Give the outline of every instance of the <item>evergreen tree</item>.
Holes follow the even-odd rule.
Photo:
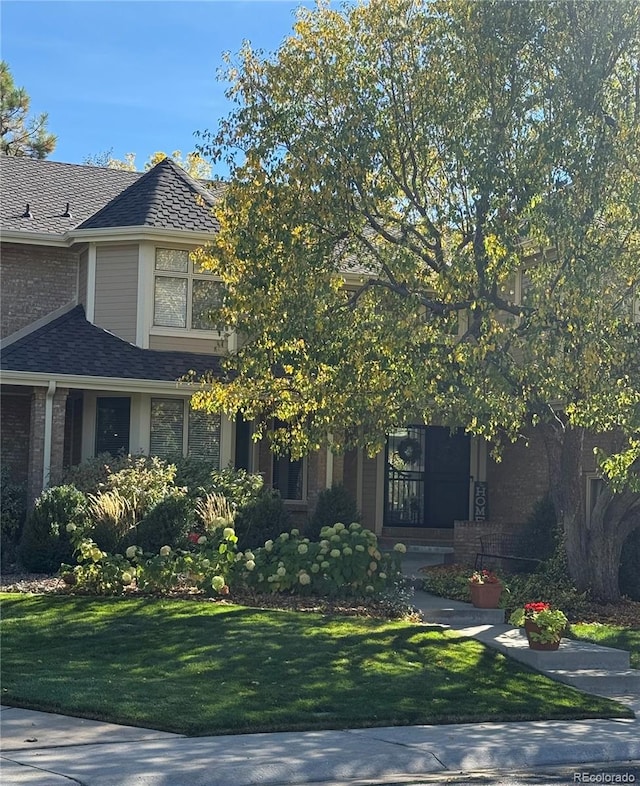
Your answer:
[[[57,137],[47,130],[48,115],[44,113],[28,119],[31,98],[23,87],[16,87],[12,75],[6,62],[1,60],[0,65],[0,155],[25,156],[40,159],[46,158],[55,148]]]

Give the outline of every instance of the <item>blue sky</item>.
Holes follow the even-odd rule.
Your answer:
[[[0,7],[2,58],[8,62],[16,84],[26,89],[31,98],[33,111],[49,113],[49,130],[58,135],[58,144],[50,159],[81,164],[86,157],[113,148],[112,156],[122,159],[127,152],[135,152],[138,168],[157,150],[190,152],[195,147],[194,131],[215,128],[219,119],[228,114],[224,83],[216,80],[224,51],[237,52],[245,39],[267,52],[273,52],[292,29],[297,6],[314,4],[297,0],[135,0],[2,0]]]

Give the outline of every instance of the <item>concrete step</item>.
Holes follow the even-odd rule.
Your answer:
[[[473,606],[469,603],[434,596],[417,589],[413,598],[413,605],[417,608],[425,622],[448,626],[455,629],[473,626],[488,626],[503,625],[505,613],[503,609],[480,609]]]
[[[604,696],[625,695],[629,696],[634,695],[640,696],[640,671],[635,669],[616,669],[612,670],[598,669],[580,669],[576,670],[560,669],[551,669],[544,671],[548,676],[559,681],[570,685],[585,692]]]
[[[497,625],[486,629],[467,627],[459,632],[471,636],[515,659],[543,672],[551,670],[564,670],[568,671],[589,670],[617,671],[629,669],[629,652],[581,641],[563,638],[557,651],[541,651],[529,649],[528,642],[523,630],[506,625]]]

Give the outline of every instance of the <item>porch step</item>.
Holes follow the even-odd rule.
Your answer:
[[[609,670],[601,669],[580,669],[576,670],[560,669],[549,669],[544,671],[548,676],[559,681],[570,685],[585,692],[603,696],[624,695],[630,696],[635,695],[640,696],[640,670],[632,669],[621,669]]]
[[[488,626],[503,625],[505,613],[503,609],[483,609],[477,608],[468,603],[437,597],[417,589],[413,598],[413,604],[418,610],[424,622],[448,626],[454,629],[476,626]]]

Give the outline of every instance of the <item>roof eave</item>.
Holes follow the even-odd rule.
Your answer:
[[[161,239],[162,240],[171,239],[199,243],[205,243],[210,241],[214,231],[184,230],[143,226],[134,226],[130,227],[95,228],[81,229],[74,229],[67,233],[67,237],[74,242],[87,242],[110,241],[122,239],[135,240]]]
[[[201,245],[210,242],[214,231],[179,230],[175,229],[140,226],[127,227],[76,229],[70,230],[62,234],[56,233],[43,233],[27,232],[19,230],[3,230],[0,235],[2,242],[30,245],[42,245],[68,248],[76,243],[125,240],[129,241],[144,240],[158,240],[162,241],[175,240]]]
[[[39,245],[43,245],[61,247],[69,247],[68,234],[33,232],[18,230],[2,230],[0,236],[1,242],[9,242],[18,244]]]
[[[50,382],[55,382],[58,386],[74,389],[91,389],[140,393],[152,391],[159,391],[189,394],[203,387],[200,383],[184,383],[176,381],[93,376],[73,375],[49,372],[31,372],[2,369],[1,374],[3,383],[15,385],[42,386],[48,386]]]

